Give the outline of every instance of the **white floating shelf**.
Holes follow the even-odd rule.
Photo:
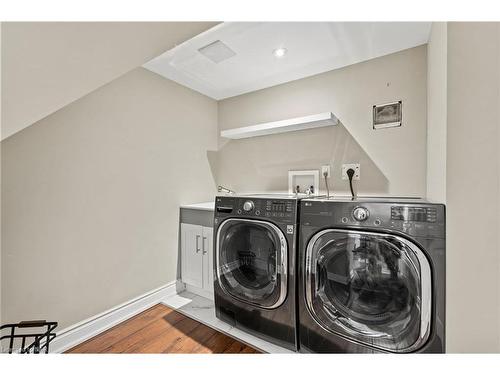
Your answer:
[[[294,131],[310,129],[322,127],[338,125],[339,121],[335,115],[330,112],[295,118],[260,124],[221,131],[221,137],[232,139],[239,139]]]

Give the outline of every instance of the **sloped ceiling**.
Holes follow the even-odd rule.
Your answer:
[[[2,118],[1,135],[2,140],[45,117],[72,102],[168,50],[217,24],[213,22],[130,22],[121,23],[105,22],[68,23],[52,22],[42,23],[38,22],[18,23],[2,23],[2,66]]]
[[[225,22],[166,52],[143,66],[148,69],[213,98],[219,100],[314,75],[428,43],[431,22],[237,22]],[[216,61],[201,52],[216,44],[224,49],[220,57],[215,53]],[[278,58],[272,54],[276,48],[284,48],[288,51],[284,57]]]

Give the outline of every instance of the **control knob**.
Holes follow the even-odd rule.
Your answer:
[[[243,205],[243,210],[247,212],[249,212],[253,210],[254,209],[254,205],[253,201],[245,201]]]
[[[358,207],[354,209],[353,214],[354,219],[361,222],[361,221],[365,221],[369,216],[369,210],[363,207]]]

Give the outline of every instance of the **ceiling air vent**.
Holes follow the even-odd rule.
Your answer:
[[[198,49],[199,52],[209,59],[215,63],[219,63],[232,57],[237,54],[232,50],[229,47],[219,40],[214,42],[203,47]]]

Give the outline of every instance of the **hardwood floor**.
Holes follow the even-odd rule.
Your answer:
[[[118,325],[65,352],[68,353],[259,353],[256,350],[238,341],[169,308],[160,303]]]

